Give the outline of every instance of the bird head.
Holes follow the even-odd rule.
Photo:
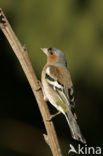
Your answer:
[[[41,49],[47,56],[47,63],[51,65],[56,65],[63,66],[67,66],[66,61],[64,54],[61,50],[54,48],[41,48]]]

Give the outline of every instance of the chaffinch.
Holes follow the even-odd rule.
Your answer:
[[[44,98],[44,99],[49,101],[59,112],[63,113],[66,118],[69,125],[72,136],[75,140],[81,141],[82,143],[86,143],[86,141],[83,137],[82,135],[79,127],[76,120],[76,116],[74,108],[74,92],[73,85],[70,74],[67,68],[67,63],[64,55],[63,52],[58,49],[52,48],[41,48],[41,49],[47,56],[47,63],[44,67],[42,71],[41,79],[42,83]]]

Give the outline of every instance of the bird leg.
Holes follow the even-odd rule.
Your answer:
[[[50,121],[55,117],[60,114],[62,113],[59,111],[56,113],[51,115],[49,119],[46,121]]]

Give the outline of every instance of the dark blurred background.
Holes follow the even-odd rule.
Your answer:
[[[87,146],[101,147],[103,143],[103,72],[103,1],[93,0],[68,0],[52,1],[42,0],[44,1],[36,0],[27,1],[7,0],[9,1],[0,0],[0,6],[5,13],[9,21],[22,44],[26,44],[33,67],[39,79],[40,79],[41,71],[46,61],[46,57],[39,48],[43,47],[55,47],[61,49],[65,53],[67,60],[69,69],[71,73],[76,93],[76,110],[78,117],[78,122],[87,141]],[[50,150],[43,138],[43,133],[45,133],[45,128],[36,102],[30,87],[21,67],[8,42],[3,33],[0,30],[0,102],[0,156],[51,156]],[[55,118],[53,120],[56,130],[62,151],[64,156],[68,156],[69,144],[75,145],[76,149],[78,143],[71,138],[69,128],[65,119],[61,114]],[[52,113],[56,112],[55,111],[54,107],[49,106]]]

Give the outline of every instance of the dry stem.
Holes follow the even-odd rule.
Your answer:
[[[33,69],[30,61],[28,56],[27,49],[21,45],[18,39],[12,29],[7,19],[1,9],[0,10],[0,27],[3,32],[4,33],[12,48],[20,63],[27,78],[32,89],[33,93],[35,96],[41,113],[44,123],[47,133],[48,134],[44,137],[48,145],[49,145],[52,152],[53,156],[62,156],[61,152],[57,138],[54,126],[52,122],[53,121],[49,122],[46,120],[50,119],[51,116],[48,109],[47,105],[44,100],[43,97],[42,90],[38,90],[39,87],[40,89],[40,86],[37,79],[36,75]]]

